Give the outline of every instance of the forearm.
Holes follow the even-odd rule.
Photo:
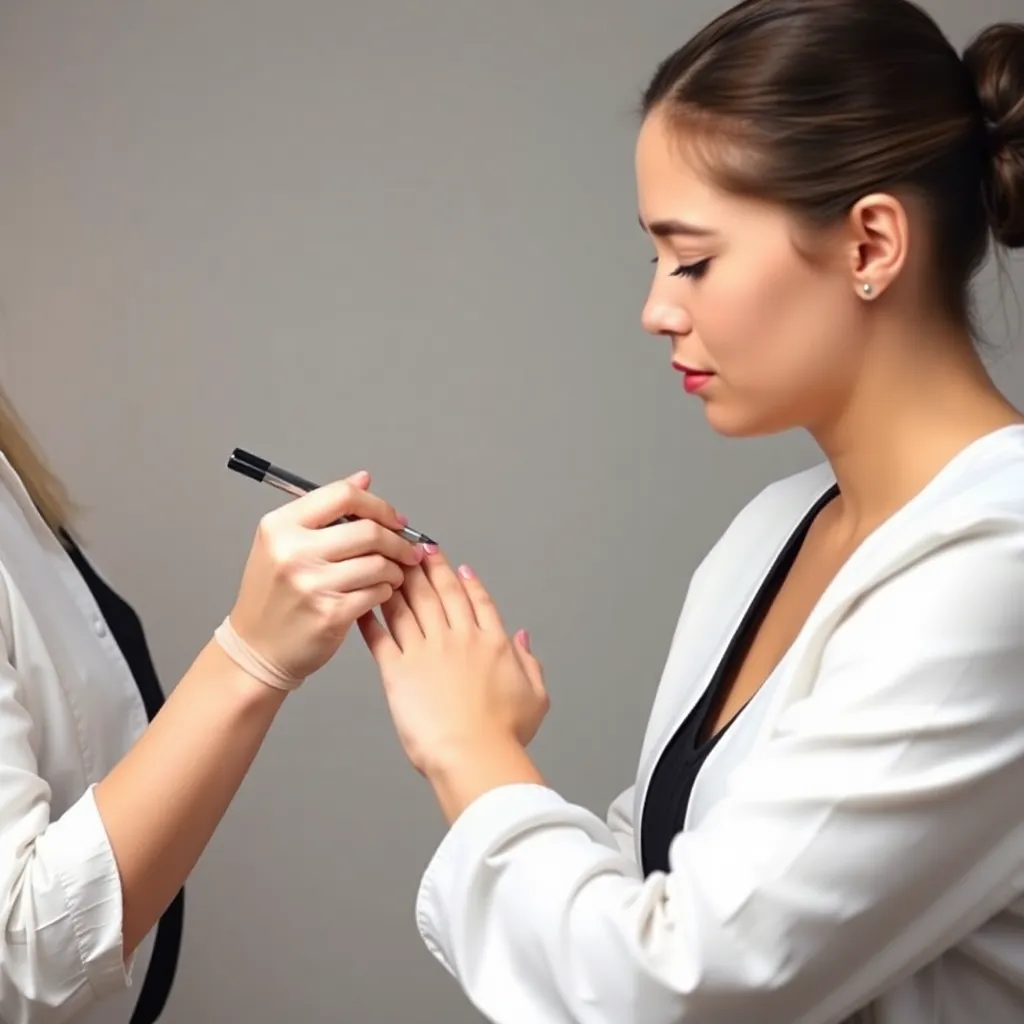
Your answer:
[[[233,663],[213,641],[200,654],[139,741],[96,788],[95,799],[118,866],[123,892],[123,941],[126,958],[158,920],[195,865],[237,791],[283,701],[285,695],[251,678]]]
[[[481,739],[471,745],[465,745],[447,752],[428,768],[426,775],[432,787],[446,821],[451,825],[468,806],[485,793],[504,785],[528,783],[544,785],[543,777],[524,748],[512,737],[496,739]]]

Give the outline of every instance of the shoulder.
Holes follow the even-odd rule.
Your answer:
[[[878,532],[892,542],[910,544],[927,534],[938,539],[975,538],[984,533],[1012,534],[1024,530],[1024,425],[999,429],[966,447],[946,465],[926,487],[892,517],[891,524]],[[824,462],[764,486],[735,516],[711,552],[731,557],[746,553],[751,545],[775,544],[790,533],[819,498],[835,485],[835,477],[828,463]]]
[[[974,534],[986,528],[999,532],[1011,532],[1024,528],[1024,425],[995,432],[965,449],[946,466],[919,496],[901,511],[908,521],[915,516],[924,522],[954,534],[961,530]]]
[[[923,692],[968,681],[975,698],[987,690],[1008,698],[1010,688],[1024,700],[1024,691],[1014,684],[1024,664],[1024,432],[1023,428],[987,437],[955,458],[926,488],[870,537],[840,573],[837,591],[847,607],[830,632],[821,667],[823,681],[832,680],[839,692],[855,692],[866,699],[873,691],[870,685],[850,690],[845,670],[852,669],[875,680],[899,679],[905,697],[909,680],[917,680]]]

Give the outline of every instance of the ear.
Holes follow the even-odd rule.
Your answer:
[[[909,221],[903,204],[892,195],[880,193],[865,196],[852,207],[847,219],[850,236],[850,270],[854,286],[861,299],[875,299],[890,286],[900,273],[908,258],[909,242]]]

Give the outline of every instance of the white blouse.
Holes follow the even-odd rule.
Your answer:
[[[113,853],[93,798],[93,787],[115,765],[147,727],[147,717],[137,686],[83,578],[36,510],[9,462],[0,454],[0,847],[0,1019],[6,1024],[128,1024],[138,993],[130,978],[143,978],[151,955],[153,934],[146,938],[127,965],[123,957],[121,887]]]
[[[996,431],[965,449],[923,491],[868,538],[833,579],[781,664],[715,747],[696,780],[685,826],[670,848],[670,871],[642,877],[638,845],[646,786],[660,754],[701,694],[770,567],[809,508],[835,481],[824,465],[769,486],[741,512],[693,576],[652,710],[635,783],[616,798],[605,821],[543,786],[511,785],[484,794],[455,821],[424,874],[417,902],[417,923],[426,944],[488,1019],[503,1024],[736,1024],[825,1024],[856,1019],[881,1024],[1018,1024],[1024,1016],[1024,426]]]

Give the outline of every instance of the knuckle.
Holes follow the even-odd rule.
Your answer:
[[[259,520],[256,532],[256,538],[258,543],[268,550],[272,549],[279,532],[278,526],[277,509],[264,514]]]
[[[300,569],[293,573],[292,578],[292,584],[297,591],[307,596],[316,594],[320,591],[319,582],[315,573],[308,569]]]
[[[372,550],[381,550],[388,542],[388,531],[378,523],[369,519],[360,519],[351,524],[351,532],[353,537],[359,545]]]
[[[401,586],[404,581],[404,574],[401,568],[386,560],[380,569],[375,575],[378,582],[388,584],[395,587]]]
[[[354,502],[355,495],[358,490],[348,481],[342,480],[335,483],[337,502],[342,509],[347,510]]]
[[[375,576],[385,579],[390,579],[394,563],[383,554],[378,553],[371,556],[370,560],[371,570]]]
[[[268,553],[273,563],[280,568],[286,568],[292,565],[297,559],[297,546],[295,538],[281,531],[276,531],[268,540]]]
[[[375,580],[397,586],[404,582],[404,572],[402,568],[386,556],[378,553],[372,556],[370,560],[370,570]]]
[[[399,557],[403,552],[408,543],[390,529],[374,521],[370,521],[372,526],[374,543],[382,550]]]

